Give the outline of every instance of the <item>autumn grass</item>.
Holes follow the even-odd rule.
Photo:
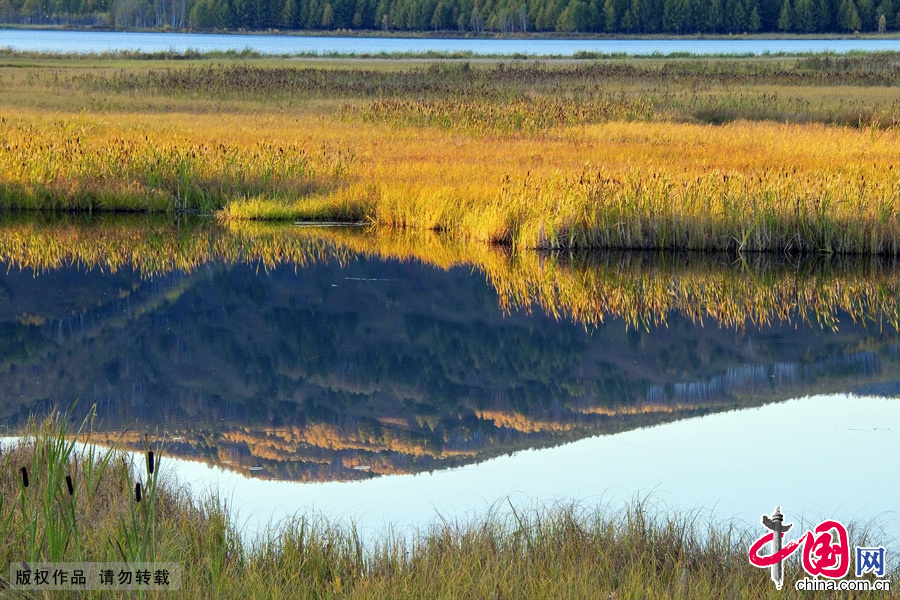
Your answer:
[[[766,572],[749,565],[747,549],[760,530],[705,519],[701,513],[679,513],[638,500],[620,509],[568,506],[495,512],[468,522],[442,521],[409,537],[386,535],[364,542],[353,526],[300,515],[267,531],[254,544],[243,539],[225,508],[214,498],[197,500],[164,473],[166,462],[157,449],[152,474],[147,453],[134,462],[118,451],[90,446],[88,421],[74,432],[62,417],[32,423],[23,436],[0,450],[0,526],[3,530],[0,563],[51,561],[88,562],[153,561],[181,563],[184,574],[180,598],[405,598],[442,597],[545,598],[549,597],[746,598],[802,597],[788,585],[782,593],[775,590]],[[851,543],[881,542],[868,527],[851,527]],[[54,597],[107,597],[110,593],[54,592]],[[799,565],[792,561],[785,568],[788,582],[799,575]],[[139,503],[133,491],[139,481],[146,486]],[[76,450],[73,435],[88,443],[86,451]],[[26,485],[20,465],[29,472]],[[898,579],[895,565],[889,578]]]
[[[86,60],[69,63],[13,56],[1,70],[0,106],[6,108],[0,130],[0,207],[10,209],[216,213],[221,220],[337,220],[369,223],[383,230],[433,229],[465,239],[519,248],[687,249],[739,253],[757,252],[899,254],[900,250],[900,176],[895,168],[900,107],[892,90],[900,79],[898,55],[740,59],[601,60],[575,63],[478,63],[382,64],[377,61],[297,61],[296,65],[252,60],[156,62]]]
[[[190,210],[208,213],[233,199],[263,194],[271,198],[297,198],[333,186],[354,159],[347,151],[308,147],[295,144],[273,144],[262,141],[241,146],[209,143],[194,143],[188,140],[151,141],[149,137],[125,136],[97,140],[76,123],[59,121],[47,127],[37,127],[0,120],[0,136],[3,140],[0,164],[5,179],[0,185],[0,204],[29,210],[103,210],[107,208],[123,211],[169,212]]]

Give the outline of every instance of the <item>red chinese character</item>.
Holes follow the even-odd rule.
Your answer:
[[[814,529],[815,534],[811,531],[804,535],[805,540],[803,558],[804,569],[812,576],[821,575],[828,578],[837,579],[846,576],[849,570],[849,543],[847,531],[841,523],[833,520],[828,520],[823,522]],[[837,543],[833,543],[834,537],[832,530],[836,531],[838,539]]]
[[[756,540],[750,548],[749,559],[752,565],[762,568],[769,567],[784,560],[792,554],[800,545],[804,546],[802,562],[805,570],[812,576],[820,575],[828,578],[837,579],[845,577],[849,570],[849,541],[846,529],[839,521],[827,520],[818,525],[814,530],[806,532],[796,540],[788,543],[779,551],[764,557],[760,552],[772,543],[775,534],[770,532]],[[837,543],[834,540],[835,531],[837,535]]]

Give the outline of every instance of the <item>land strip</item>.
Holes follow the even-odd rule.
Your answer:
[[[222,220],[362,220],[383,229],[434,229],[469,239],[522,248],[618,248],[894,254],[900,253],[900,173],[896,172],[900,55],[883,55],[738,58],[657,58],[568,61],[444,61],[226,58],[171,61],[61,57],[5,56],[0,63],[0,167],[0,206],[6,209],[215,213]]]

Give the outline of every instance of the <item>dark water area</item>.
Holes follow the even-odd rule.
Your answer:
[[[98,53],[124,51],[157,52],[198,50],[202,52],[251,50],[264,54],[359,54],[439,52],[443,53],[470,52],[474,54],[497,55],[571,56],[579,52],[630,55],[634,56],[671,53],[760,55],[766,53],[879,52],[900,50],[900,40],[852,38],[844,39],[755,39],[749,40],[695,39],[497,39],[307,36],[232,34],[105,32],[0,29],[0,46],[22,51],[61,53]]]
[[[739,261],[700,257],[542,256],[526,271],[527,258],[498,254],[467,263],[404,256],[395,241],[364,232],[303,231],[289,227],[231,232],[211,226],[144,225],[144,221],[35,223],[20,220],[0,225],[4,242],[0,287],[0,422],[14,432],[30,415],[71,409],[77,421],[95,406],[97,438],[139,447],[146,432],[190,481],[208,478],[255,502],[267,498],[261,514],[332,506],[342,516],[427,519],[427,507],[408,506],[393,514],[398,499],[464,513],[513,495],[522,500],[591,500],[616,490],[625,496],[655,491],[678,507],[711,507],[741,515],[767,511],[776,504],[844,510],[840,518],[882,518],[899,494],[895,452],[900,449],[900,335],[887,308],[896,303],[898,267],[877,261],[831,263],[829,259],[748,267]],[[758,479],[773,459],[801,477],[760,491]],[[683,297],[667,314],[652,314],[647,289],[669,285],[660,296]],[[110,255],[151,251],[180,258],[157,258],[155,271],[140,261],[113,263]],[[609,308],[601,319],[581,308],[604,294]],[[817,440],[832,449],[816,462],[804,446]],[[741,323],[722,308],[737,303],[749,314]],[[535,291],[511,303],[509,289],[518,285]],[[303,245],[308,260],[289,260],[291,244]],[[847,461],[844,481],[834,480],[836,462]],[[595,287],[575,284],[597,276]]]

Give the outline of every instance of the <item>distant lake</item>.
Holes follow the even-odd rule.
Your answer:
[[[0,48],[7,47],[22,51],[94,53],[122,51],[158,52],[163,51],[183,52],[192,49],[206,52],[250,49],[265,54],[331,53],[364,54],[407,52],[471,52],[477,54],[500,55],[524,54],[542,56],[551,55],[570,56],[580,51],[637,55],[681,53],[704,54],[749,54],[784,53],[900,51],[900,39],[827,39],[703,40],[694,39],[676,40],[627,39],[605,40],[556,40],[552,39],[532,40],[398,38],[364,37],[340,37],[228,34],[101,32],[26,30],[1,29],[0,34]]]

